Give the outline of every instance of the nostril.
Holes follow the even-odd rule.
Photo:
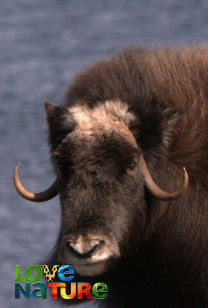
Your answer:
[[[76,243],[72,242],[67,242],[67,249],[68,249],[70,253],[74,254],[76,257],[82,259],[86,259],[92,256],[95,251],[101,246],[102,242],[95,243],[92,245],[82,245],[86,247],[82,247],[82,246]]]

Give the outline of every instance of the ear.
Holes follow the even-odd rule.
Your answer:
[[[45,102],[44,104],[44,108],[46,113],[46,119],[49,125],[50,125],[50,122],[57,118],[61,116],[62,112],[62,111],[60,107],[53,104],[49,102]]]
[[[74,122],[72,118],[69,113],[68,109],[65,107],[61,106],[57,106],[51,103],[45,101],[44,106],[46,114],[46,118],[48,125],[48,140],[51,146],[52,150],[54,150],[61,142],[65,136],[73,130],[74,126]],[[68,120],[71,118],[71,121]],[[66,120],[67,117],[67,122]]]
[[[175,109],[169,108],[162,110],[159,108],[155,108],[146,112],[141,115],[141,120],[139,126],[138,140],[142,148],[146,153],[150,153],[156,156],[156,155],[167,152],[168,150],[174,135],[174,130],[177,129],[177,126],[184,114],[184,111],[181,109]]]
[[[56,108],[57,108],[55,105],[49,102],[45,102],[44,105],[45,110],[47,115],[51,112]]]

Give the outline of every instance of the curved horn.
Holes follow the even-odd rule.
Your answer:
[[[140,162],[141,166],[140,164],[142,170],[145,181],[146,184],[151,193],[156,197],[162,200],[172,200],[176,199],[182,195],[186,189],[188,185],[188,175],[186,170],[183,166],[184,176],[183,182],[180,188],[174,192],[166,192],[160,189],[156,184],[152,178],[152,177],[148,169],[145,161],[142,155],[141,157]]]
[[[40,193],[35,193],[27,191],[22,185],[19,178],[19,167],[20,163],[18,163],[18,164],[15,168],[13,177],[14,183],[15,188],[18,193],[25,199],[35,202],[41,202],[49,200],[56,196],[58,194],[57,185],[57,178],[56,180],[49,188],[44,191]]]

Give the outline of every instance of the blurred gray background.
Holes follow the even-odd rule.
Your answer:
[[[143,0],[139,1],[133,0],[39,0],[32,1],[26,0],[7,1],[2,0],[0,4],[0,184],[0,235],[1,239],[0,254],[1,283],[0,294],[0,307],[60,307],[56,300],[45,299],[39,300],[14,299],[14,264],[20,264],[24,268],[29,265],[41,262],[50,251],[55,243],[60,223],[60,211],[58,198],[42,204],[34,204],[20,198],[14,190],[12,179],[13,170],[18,160],[22,162],[20,174],[22,181],[30,190],[41,191],[51,184],[54,178],[49,161],[49,155],[46,139],[46,127],[43,101],[50,101],[59,103],[68,83],[72,80],[73,75],[86,65],[95,61],[101,57],[110,55],[124,46],[140,43],[147,45],[176,45],[206,42],[208,33],[208,0],[198,0],[181,1],[173,0],[159,1]],[[91,301],[81,307],[90,307],[94,306]]]

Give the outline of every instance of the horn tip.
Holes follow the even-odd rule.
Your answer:
[[[183,169],[185,175],[188,176],[188,175],[187,171],[185,167],[181,168]]]
[[[18,170],[20,165],[21,165],[20,161],[18,161],[17,166],[16,164],[15,170]]]

